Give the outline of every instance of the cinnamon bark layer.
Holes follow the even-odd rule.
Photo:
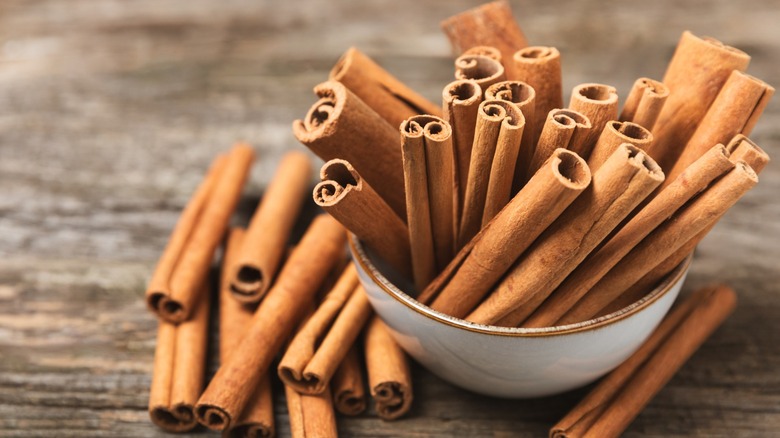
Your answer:
[[[730,159],[735,162],[740,160],[745,161],[758,175],[762,172],[770,160],[769,156],[761,147],[744,135],[738,133],[727,144],[726,148],[731,154]]]
[[[574,87],[568,108],[579,112],[586,116],[591,123],[592,128],[582,143],[577,149],[572,149],[585,159],[589,159],[591,151],[607,123],[618,118],[618,96],[615,88],[608,85],[592,83],[585,83]]]
[[[406,218],[405,201],[403,191],[403,172],[401,164],[401,152],[398,147],[398,139],[397,126],[391,125],[342,84],[334,80],[317,85],[314,90],[319,99],[310,109],[304,120],[296,120],[293,124],[293,132],[297,139],[325,161],[339,158],[349,161],[396,213],[401,218]]]
[[[515,52],[512,59],[513,63],[511,79],[525,82],[536,91],[534,115],[532,122],[533,130],[533,144],[538,142],[544,124],[550,111],[557,108],[563,108],[562,75],[560,53],[555,47],[531,46]]]
[[[284,156],[259,205],[250,222],[236,263],[227,274],[230,278],[234,298],[246,303],[256,303],[264,296],[280,266],[292,228],[303,204],[309,184],[312,169],[309,157],[302,152],[290,152]]]
[[[751,58],[742,51],[726,45],[712,38],[700,38],[686,30],[682,35],[662,81],[669,88],[670,94],[659,115],[653,133],[656,139],[649,153],[665,171],[670,171],[679,156],[681,150],[688,142],[720,90],[733,70],[745,71]]]
[[[643,77],[635,81],[625,103],[619,118],[620,121],[635,123],[643,127],[652,132],[661,111],[670,93],[669,88],[661,82],[648,78]]]
[[[557,148],[573,150],[581,149],[584,142],[589,136],[589,132],[592,127],[590,120],[582,114],[576,111],[568,109],[553,109],[547,114],[537,143],[535,147],[533,157],[529,166],[529,173],[535,173]]]
[[[413,399],[411,375],[406,356],[392,337],[385,325],[378,317],[374,317],[368,324],[365,335],[365,350],[367,371],[370,391],[375,403],[375,409],[380,418],[384,420],[395,420],[408,412]]]
[[[628,144],[620,146],[598,171],[594,172],[591,184],[543,234],[511,270],[491,294],[465,319],[478,323],[514,326],[526,319],[610,232],[654,189],[663,181],[663,174],[654,161],[638,148]]]
[[[588,160],[588,164],[594,173],[620,145],[626,143],[631,144],[646,152],[652,143],[653,139],[652,133],[647,129],[640,125],[632,122],[622,122],[614,120],[607,123],[594,147]]]
[[[315,219],[283,267],[274,285],[256,311],[251,324],[247,329],[241,342],[225,364],[221,366],[201,397],[196,408],[196,414],[199,422],[212,429],[219,430],[230,429],[248,403],[251,393],[237,388],[255,388],[270,365],[271,361],[305,313],[323,281],[327,276],[334,264],[341,260],[347,235],[342,226],[329,216],[321,215]]]
[[[491,46],[474,46],[461,53],[464,55],[478,55],[487,57],[493,59],[497,61],[503,65],[502,55],[500,51],[496,48]]]
[[[242,191],[254,154],[250,146],[243,144],[236,144],[225,158],[218,157],[204,181],[193,196],[179,220],[159,261],[146,292],[147,307],[162,319],[175,323],[179,323],[188,319],[196,302],[212,261],[214,253],[222,238]]]
[[[285,391],[290,422],[291,436],[295,438],[337,438],[338,434],[334,409],[330,390],[327,388],[323,393],[314,395],[301,394],[286,385]]]
[[[482,90],[486,90],[490,85],[506,80],[506,74],[503,65],[498,61],[487,56],[464,54],[455,59],[455,78],[459,80],[474,80],[480,86]]]
[[[330,72],[329,79],[337,81],[344,85],[392,126],[397,127],[406,119],[415,115],[426,114],[441,115],[441,109],[437,106],[407,86],[380,66],[369,57],[353,46],[345,52]]]
[[[313,198],[316,203],[353,233],[383,260],[390,264],[397,272],[407,277],[411,275],[411,266],[410,261],[411,253],[408,236],[409,232],[404,219],[400,218],[347,160],[333,159],[324,164],[320,171],[321,182],[314,187]]]
[[[342,414],[352,416],[358,415],[365,411],[367,406],[365,389],[364,384],[364,374],[361,356],[358,352],[357,345],[353,345],[348,352],[342,361],[333,377],[331,388],[334,404],[337,411]]]
[[[673,309],[648,339],[633,355],[601,381],[577,406],[551,429],[549,436],[555,438],[599,437],[619,436],[648,403],[732,312],[737,304],[736,292],[724,285],[716,285],[697,290],[688,298]]]
[[[425,303],[436,297],[431,304],[431,308],[461,319],[472,310],[531,244],[572,202],[590,184],[591,174],[584,160],[569,150],[558,149],[513,199],[467,246],[463,248],[444,273],[424,291],[419,300]]]

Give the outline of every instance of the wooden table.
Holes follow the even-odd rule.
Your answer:
[[[420,2],[232,1],[126,1],[4,0],[0,8],[0,436],[165,436],[148,421],[146,408],[157,322],[145,309],[142,298],[146,282],[184,204],[213,156],[241,138],[253,144],[260,157],[236,221],[245,221],[284,150],[303,148],[291,136],[291,120],[302,116],[313,101],[312,90],[347,46],[357,45],[408,84],[436,101],[452,74],[449,50],[437,21],[474,4],[460,0],[431,6]],[[716,281],[728,282],[740,293],[740,307],[632,424],[626,436],[719,435],[768,436],[780,426],[780,273],[780,170],[770,165],[757,188],[729,213],[700,247],[685,289]],[[564,58],[565,89],[584,81],[611,83],[624,97],[636,76],[660,78],[682,30],[715,36],[754,55],[749,72],[775,85],[780,85],[780,8],[770,0],[735,2],[624,1],[608,4],[591,0],[579,2],[523,2],[512,5],[531,43],[559,46]],[[585,394],[584,390],[537,400],[503,400],[478,396],[447,384],[419,367],[414,368],[415,402],[409,417],[390,424],[368,415],[338,419],[341,433],[355,436],[540,436]],[[751,136],[772,155],[780,158],[780,107],[776,98]],[[283,398],[275,398],[279,435],[289,435]]]

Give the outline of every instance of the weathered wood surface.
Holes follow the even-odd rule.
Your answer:
[[[440,87],[451,80],[451,58],[437,21],[474,4],[463,0],[432,5],[419,2],[231,1],[125,1],[5,0],[0,3],[0,436],[165,436],[148,422],[146,408],[157,323],[143,306],[143,288],[182,207],[213,155],[239,138],[252,142],[262,159],[254,171],[243,210],[250,211],[283,151],[300,147],[289,132],[292,119],[303,116],[312,99],[311,90],[345,49],[355,44],[431,99],[438,99]],[[773,164],[763,173],[761,184],[728,215],[700,247],[686,289],[713,281],[727,281],[740,293],[739,309],[632,424],[626,436],[769,436],[780,427],[780,207],[780,170]],[[521,2],[512,5],[531,43],[559,46],[564,56],[565,89],[584,81],[608,82],[625,94],[637,76],[660,77],[682,29],[715,36],[753,54],[751,73],[780,86],[780,8],[771,0],[732,2],[627,1],[604,4],[594,0],[582,2]],[[416,366],[414,408],[409,418],[389,424],[367,415],[338,421],[341,433],[354,436],[540,436],[584,394],[583,390],[539,400],[509,401],[479,396],[454,388]],[[780,103],[774,99],[752,137],[780,161]],[[276,398],[278,430],[283,437],[289,434],[283,400]]]

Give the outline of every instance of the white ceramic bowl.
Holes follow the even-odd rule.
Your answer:
[[[521,398],[545,396],[562,392],[588,384],[616,367],[638,348],[661,321],[678,295],[690,265],[690,257],[674,270],[663,283],[637,303],[622,310],[603,317],[580,323],[548,328],[509,328],[476,324],[438,312],[418,302],[402,290],[412,290],[411,285],[399,281],[397,286],[386,277],[398,280],[390,271],[365,250],[357,238],[350,236],[350,246],[360,279],[376,312],[388,326],[396,340],[407,353],[436,375],[456,385],[475,392],[498,397]]]

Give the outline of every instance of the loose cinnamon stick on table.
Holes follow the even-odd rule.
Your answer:
[[[493,100],[480,103],[470,164],[458,239],[459,247],[464,246],[510,199],[515,167],[525,124],[525,118],[515,104],[505,101]]]
[[[504,81],[506,78],[505,70],[502,64],[498,61],[490,57],[478,55],[464,54],[455,59],[455,79],[462,80],[474,80],[481,88],[484,91],[490,86],[498,82]]]
[[[733,70],[745,71],[751,58],[741,51],[708,37],[700,38],[685,30],[682,35],[662,81],[668,87],[670,94],[659,115],[653,130],[655,140],[649,153],[665,171],[670,171],[679,156],[682,147],[688,142],[721,88]]]
[[[274,285],[256,310],[251,323],[236,350],[219,369],[198,402],[196,413],[199,422],[212,429],[219,430],[229,429],[246,406],[251,395],[249,391],[236,389],[255,388],[268,368],[272,359],[281,348],[286,338],[304,315],[307,308],[334,264],[340,261],[347,235],[339,223],[327,215],[321,215],[315,219],[283,267]]]
[[[411,375],[407,359],[405,354],[392,337],[387,327],[376,315],[368,324],[365,335],[365,348],[366,362],[370,391],[375,403],[375,409],[380,418],[384,420],[395,420],[408,412],[413,399]]]
[[[618,146],[624,143],[629,143],[644,151],[647,151],[653,140],[652,132],[638,124],[631,122],[622,122],[614,120],[607,123],[597,141],[588,160],[588,164],[594,172],[605,162]]]
[[[744,161],[738,161],[733,169],[711,185],[688,205],[653,231],[635,247],[617,264],[556,323],[561,325],[584,321],[592,318],[661,262],[671,256],[688,241],[713,224],[751,188],[759,181],[755,173]]]
[[[300,394],[289,386],[285,386],[285,391],[290,422],[291,434],[293,438],[338,438],[335,414],[330,389],[326,388],[324,392],[316,395]]]
[[[339,81],[343,84],[392,126],[397,127],[406,119],[415,115],[426,114],[441,115],[440,108],[404,84],[356,48],[352,47],[345,52],[330,72],[329,80]]]
[[[353,344],[345,357],[342,361],[332,379],[331,389],[336,410],[340,413],[345,415],[354,416],[364,412],[367,406],[364,382],[364,377],[362,360],[357,348],[357,344]]]
[[[401,153],[398,147],[398,136],[397,125],[393,126],[388,123],[340,82],[330,81],[316,85],[314,90],[319,99],[310,109],[304,120],[296,120],[293,124],[293,132],[297,139],[325,161],[337,158],[343,159],[351,163],[396,213],[400,218],[406,218],[405,201],[403,190],[403,176]]]
[[[562,75],[560,53],[555,47],[531,46],[515,52],[512,59],[513,63],[510,79],[522,81],[531,86],[535,91],[535,102],[534,117],[531,123],[533,127],[533,143],[537,144],[544,124],[550,111],[557,108],[563,108]],[[530,118],[526,113],[526,119]]]
[[[242,191],[254,154],[250,146],[243,144],[236,144],[225,158],[217,158],[208,176],[196,192],[173,231],[168,244],[159,261],[146,292],[147,305],[158,317],[174,323],[179,323],[188,319],[202,289],[201,288],[213,258],[214,253],[222,238]]]
[[[424,115],[410,118],[401,125],[401,137],[409,231],[414,279],[416,286],[421,290],[432,280],[438,270],[444,267],[452,257],[454,249],[455,232],[454,227],[454,192],[455,186],[453,149],[451,136],[452,132],[448,123],[437,117]]]
[[[257,303],[267,291],[281,263],[292,228],[303,204],[311,176],[311,162],[308,156],[300,152],[290,152],[284,156],[259,205],[251,220],[232,271],[226,273],[230,278],[234,298],[246,303]]]
[[[663,181],[663,174],[654,161],[638,148],[628,144],[620,146],[598,171],[594,172],[591,184],[540,237],[537,241],[509,272],[491,294],[466,319],[477,323],[492,324],[497,322],[506,326],[514,326],[527,318],[584,259],[633,209],[643,199]]]
[[[313,196],[315,203],[321,207],[360,239],[383,260],[390,264],[399,273],[407,277],[411,275],[409,233],[405,221],[394,212],[347,160],[333,159],[324,164],[320,171],[321,182],[314,187]]]
[[[579,112],[568,109],[553,109],[547,115],[537,143],[534,149],[534,154],[529,167],[529,174],[534,174],[556,149],[560,148],[572,150],[581,149],[583,143],[589,136],[592,126],[589,119]]]
[[[491,46],[474,46],[462,52],[463,55],[476,55],[485,56],[495,60],[503,64],[502,56],[500,51],[496,48]]]
[[[254,308],[235,299],[233,295],[229,273],[235,271],[246,237],[246,230],[239,228],[233,228],[229,233],[223,258],[219,300],[219,347],[220,363],[225,363],[238,346],[244,333],[251,323]],[[249,390],[253,392],[246,407],[227,434],[232,437],[270,437],[274,435],[274,417],[270,373],[266,372],[257,387]]]
[[[458,255],[448,267],[417,299],[427,304],[434,297],[431,308],[461,319],[472,310],[519,257],[534,241],[571,203],[590,183],[591,174],[585,162],[573,152],[562,149],[558,149],[510,202]]]
[[[607,123],[618,118],[618,96],[615,88],[608,85],[592,83],[586,83],[575,86],[573,90],[569,105],[570,109],[580,112],[590,120],[592,127],[587,136],[577,148],[573,150],[587,160],[596,142]]]
[[[577,406],[550,430],[550,438],[607,437],[615,437],[620,435],[641,411],[693,354],[733,311],[737,300],[735,292],[724,284],[700,289],[674,308],[642,346],[633,355],[601,381]]]
[[[592,254],[588,256],[522,325],[524,327],[551,327],[584,295],[650,233],[716,179],[732,169],[735,165],[729,158],[729,154],[724,146],[718,144],[692,164],[671,184],[665,188],[645,206],[625,225],[612,237]]]
[[[197,425],[194,409],[195,404],[202,391],[206,366],[206,353],[208,336],[209,300],[208,282],[204,281],[201,292],[198,296],[191,319],[176,325],[164,320],[159,321],[152,379],[150,390],[148,410],[152,423],[169,432],[187,432]]]
[[[661,82],[648,78],[643,77],[636,80],[625,102],[624,107],[620,115],[619,120],[625,122],[633,122],[643,127],[652,132],[661,111],[670,93],[668,87]]]

